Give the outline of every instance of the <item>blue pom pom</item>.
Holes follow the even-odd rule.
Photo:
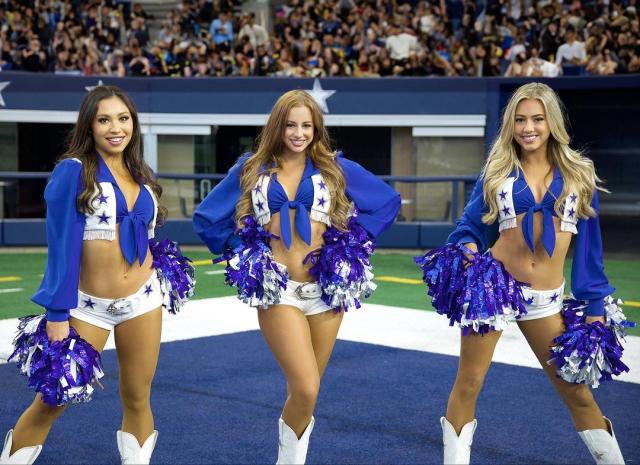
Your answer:
[[[423,279],[427,286],[427,294],[432,297],[432,304],[438,313],[446,315],[452,327],[457,322],[465,335],[472,331],[482,334],[492,330],[503,330],[508,323],[526,314],[521,287],[526,284],[515,280],[499,261],[495,260],[490,253],[481,254],[473,252],[461,244],[449,244],[442,247],[434,249],[419,257],[414,257],[414,261],[423,270]]]
[[[71,327],[69,336],[63,340],[50,343],[46,331],[47,319],[42,315],[21,318],[14,342],[14,350],[8,361],[15,361],[21,373],[28,377],[28,387],[41,394],[42,400],[49,405],[54,406],[90,401],[93,390],[92,384],[104,376],[100,354]]]
[[[280,302],[281,292],[285,289],[288,278],[288,274],[285,266],[275,261],[269,243],[270,239],[274,236],[261,227],[252,216],[248,216],[243,219],[244,226],[236,232],[242,240],[242,244],[232,250],[227,251],[223,256],[215,259],[214,264],[226,259],[227,263],[225,274],[225,280],[228,285],[237,288],[239,298],[251,306],[263,309]]]
[[[195,272],[190,260],[182,255],[177,243],[166,239],[160,242],[150,239],[149,244],[150,249],[153,259],[153,266],[157,273],[160,282],[160,286],[163,296],[163,307],[173,314],[179,312],[184,304],[193,296],[195,288]]]
[[[311,262],[311,266],[309,272],[319,283],[322,289],[322,299],[324,303],[338,311],[342,309],[347,310],[361,307],[361,299],[369,297],[377,287],[373,280],[372,266],[369,260],[375,249],[374,244],[363,227],[359,225],[354,216],[350,219],[347,231],[342,231],[334,227],[329,227],[323,235],[324,243],[323,248],[308,254],[303,263]]]
[[[602,382],[609,381],[615,376],[630,370],[622,361],[623,348],[620,342],[626,335],[626,328],[634,327],[635,323],[627,321],[621,308],[622,301],[608,296],[605,300],[605,325],[598,321],[586,324],[586,315],[584,310],[588,304],[570,297],[564,300],[562,314],[565,325],[565,332],[554,340],[555,345],[550,350],[551,357],[548,363],[555,363],[557,367],[557,375],[565,381],[573,383],[583,383],[595,388]]]

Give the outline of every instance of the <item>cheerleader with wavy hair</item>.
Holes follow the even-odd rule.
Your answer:
[[[262,333],[287,379],[287,396],[279,423],[280,435],[277,464],[305,463],[309,437],[314,425],[313,414],[322,376],[329,360],[345,310],[360,307],[360,299],[369,295],[374,288],[369,257],[373,251],[373,240],[394,221],[400,205],[400,196],[386,184],[358,165],[332,150],[319,107],[307,91],[293,90],[278,98],[260,135],[257,152],[243,155],[197,209],[193,220],[196,231],[214,254],[224,253],[228,262],[226,278],[228,284],[238,287],[239,298],[258,309],[258,319]]]
[[[148,464],[157,439],[150,402],[151,385],[158,360],[163,307],[174,313],[193,292],[193,269],[179,252],[175,243],[154,241],[154,228],[164,220],[167,211],[158,203],[162,190],[144,159],[139,121],[133,102],[121,89],[111,86],[98,86],[84,97],[66,154],[57,163],[45,190],[48,255],[43,280],[32,300],[45,308],[46,314],[22,319],[11,360],[17,361],[22,373],[29,377],[29,386],[37,392],[36,397],[6,436],[0,460],[1,465],[34,463],[54,422],[70,403],[89,401],[93,390],[91,384],[103,376],[100,354],[110,333],[114,331],[120,374],[120,394],[123,411],[122,426],[115,436],[123,464]]]
[[[587,384],[595,386],[628,368],[619,360],[622,350],[618,342],[628,324],[617,304],[610,296],[614,290],[604,274],[598,211],[598,192],[603,191],[591,160],[571,148],[560,100],[549,86],[539,83],[529,83],[517,89],[504,110],[501,129],[493,145],[471,197],[446,246],[431,251],[415,260],[422,267],[434,308],[462,328],[460,358],[457,376],[448,401],[446,416],[441,418],[445,463],[469,463],[470,448],[477,423],[475,416],[476,403],[496,345],[506,324],[516,321],[551,382],[568,409],[576,429],[598,464],[624,463],[611,424],[598,407]],[[565,284],[563,269],[571,241],[575,237],[571,282],[574,298],[562,301]],[[489,251],[488,244],[492,226],[499,228],[499,236]],[[597,359],[606,361],[600,367],[592,362]],[[586,344],[574,344],[579,335]]]

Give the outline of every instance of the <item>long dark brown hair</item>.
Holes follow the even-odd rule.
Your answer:
[[[98,157],[100,156],[96,151],[92,130],[92,125],[97,113],[98,104],[101,100],[113,97],[119,98],[126,106],[130,112],[133,123],[133,131],[129,142],[123,152],[123,161],[134,180],[149,185],[159,201],[162,194],[162,188],[156,181],[154,174],[143,158],[143,145],[138,116],[134,104],[123,90],[115,86],[100,85],[91,90],[84,98],[81,104],[76,125],[69,134],[67,151],[60,157],[59,161],[69,158],[79,158],[82,162],[82,174],[84,189],[77,199],[77,209],[82,212],[92,214],[96,211],[91,202],[96,198],[96,190],[102,193],[97,180]],[[168,214],[166,208],[158,204],[158,211],[155,225],[161,225]]]

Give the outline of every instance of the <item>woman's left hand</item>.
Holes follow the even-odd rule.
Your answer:
[[[589,324],[598,321],[605,325],[605,320],[604,316],[587,316],[586,319],[586,323]]]

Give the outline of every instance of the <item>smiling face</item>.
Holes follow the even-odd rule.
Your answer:
[[[305,106],[292,107],[289,112],[285,126],[283,139],[285,156],[289,155],[293,155],[305,152],[313,140],[314,134],[314,128],[311,110]]]
[[[521,149],[521,154],[532,153],[542,150],[546,151],[550,133],[550,129],[548,124],[544,106],[540,100],[536,99],[525,99],[520,101],[516,108],[514,124],[514,138]]]
[[[134,123],[129,109],[126,105],[120,98],[113,96],[99,101],[95,118],[92,123],[92,132],[96,150],[104,155],[118,155],[122,153],[130,141],[134,130]]]

